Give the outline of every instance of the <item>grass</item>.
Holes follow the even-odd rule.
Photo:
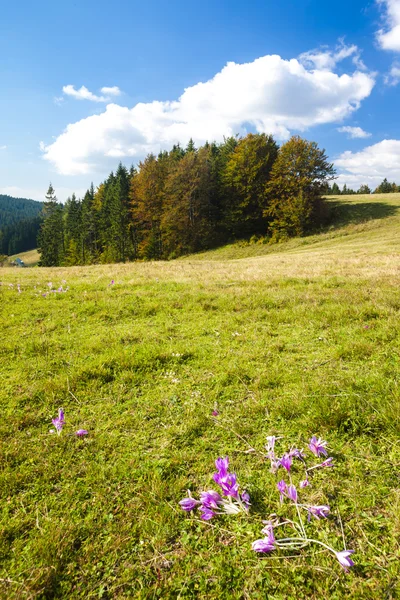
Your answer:
[[[9,261],[14,261],[17,257],[21,259],[25,264],[26,267],[32,267],[37,265],[40,259],[40,255],[36,249],[28,251],[24,252],[23,252],[9,257]]]
[[[400,194],[379,198],[343,198],[342,225],[318,235],[273,246],[239,244],[180,261],[54,269],[1,269],[0,306],[1,331],[0,362],[2,418],[0,422],[1,565],[0,588],[1,598],[128,598],[287,599],[348,598],[379,599],[399,597],[400,519],[399,466],[400,401],[399,374]],[[316,474],[315,486],[305,493],[316,502],[330,504],[333,513],[328,522],[313,522],[311,532],[341,549],[340,513],[348,548],[355,549],[355,568],[346,576],[332,557],[317,549],[260,557],[251,552],[251,542],[260,536],[260,522],[273,512],[284,515],[266,458],[247,452],[249,445],[262,451],[266,435],[282,435],[303,447],[314,433],[327,439],[337,467]],[[224,517],[207,524],[180,511],[178,503],[189,487],[194,493],[211,486],[215,457],[227,455],[253,502],[250,516]],[[60,405],[66,410],[67,426],[60,437],[48,433]],[[69,291],[42,297],[50,280],[56,288],[66,279]],[[82,426],[91,433],[85,440],[69,434]],[[371,203],[365,221],[360,223],[359,206]],[[220,414],[216,420],[210,415],[216,405]]]

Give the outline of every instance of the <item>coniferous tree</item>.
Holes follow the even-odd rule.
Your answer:
[[[340,195],[341,193],[340,189],[337,183],[335,182],[334,182],[331,189],[332,191],[332,195]]]
[[[82,205],[76,198],[75,194],[72,194],[72,197],[67,199],[64,209],[64,240],[65,250],[64,263],[67,265],[75,265],[81,263],[81,255],[82,223]]]
[[[58,266],[62,263],[64,255],[63,209],[63,206],[58,201],[51,183],[50,184],[46,195],[43,210],[43,219],[38,238],[38,242],[40,247],[39,251],[41,255],[40,262],[40,266]]]

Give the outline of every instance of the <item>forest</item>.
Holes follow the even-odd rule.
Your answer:
[[[191,139],[184,149],[179,144],[157,156],[150,154],[135,168],[128,169],[121,164],[95,191],[93,184],[81,201],[73,195],[64,206],[57,202],[55,191],[51,184],[44,205],[44,219],[38,239],[41,255],[41,266],[48,266],[122,262],[129,260],[170,259],[218,246],[231,240],[254,236],[262,236],[272,240],[303,235],[324,221],[324,205],[322,197],[335,173],[334,168],[317,144],[295,136],[280,147],[272,136],[264,134],[249,134],[244,138],[228,137],[221,143],[208,143],[197,149]]]
[[[37,244],[37,238],[41,223],[41,219],[40,214],[43,208],[43,203],[28,199],[20,198],[14,198],[7,195],[0,195],[0,254],[6,255],[10,255],[35,248]]]

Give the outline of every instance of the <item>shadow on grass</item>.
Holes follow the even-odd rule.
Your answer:
[[[348,202],[350,203],[342,202],[328,201],[329,210],[330,216],[329,221],[331,226],[338,227],[350,224],[356,224],[375,219],[383,219],[397,214],[400,207],[387,204],[383,202],[362,202],[358,203]]]

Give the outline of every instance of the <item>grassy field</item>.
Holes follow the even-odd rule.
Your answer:
[[[241,243],[179,261],[51,269],[0,269],[0,367],[1,555],[0,598],[19,598],[260,599],[288,600],[331,598],[391,599],[399,597],[400,519],[400,358],[399,354],[400,268],[400,194],[394,195],[340,198],[335,207],[337,224],[319,235],[275,245]],[[290,552],[277,551],[264,556],[253,553],[251,543],[260,536],[261,522],[272,513],[293,518],[287,501],[282,506],[265,452],[266,435],[284,436],[279,447],[294,443],[304,448],[313,434],[326,438],[336,467],[317,471],[312,487],[298,492],[314,503],[331,505],[331,517],[309,523],[311,534],[342,550],[342,524],[347,547],[355,550],[353,570],[347,575],[333,557],[317,546]],[[197,513],[185,514],[178,505],[189,487],[194,494],[213,486],[214,459],[226,455],[251,499],[251,513],[200,521]],[[66,425],[60,437],[49,432],[59,407],[65,409]],[[79,427],[90,433],[82,440],[72,435]]]

